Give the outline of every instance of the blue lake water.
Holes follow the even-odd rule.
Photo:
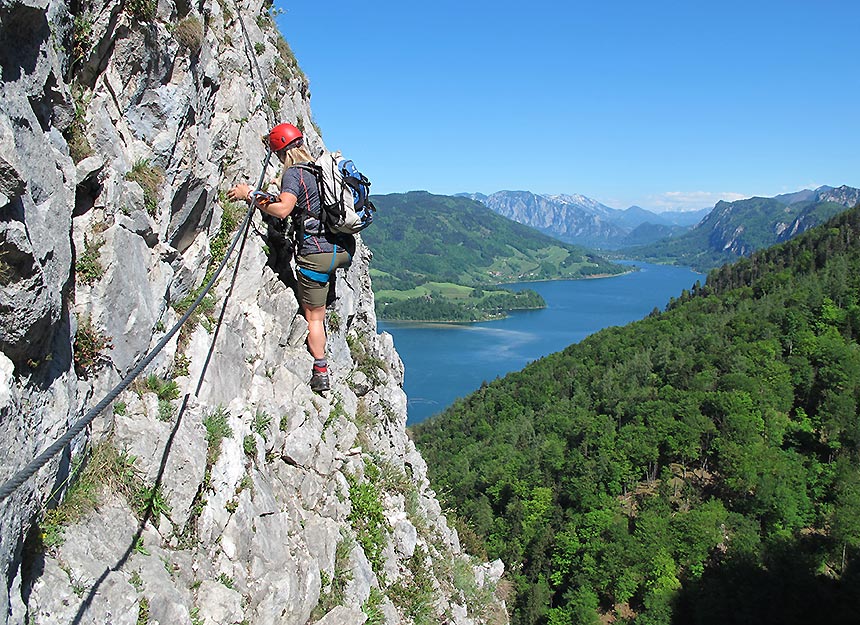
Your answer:
[[[626,324],[644,317],[655,308],[663,309],[670,299],[706,277],[687,268],[627,262],[639,270],[619,277],[571,281],[556,281],[508,285],[510,289],[528,288],[539,292],[548,304],[543,310],[514,312],[508,318],[491,322],[454,324],[402,322],[378,322],[379,331],[389,332],[405,365],[405,389],[408,399],[408,424],[414,424],[445,409],[456,399],[475,391],[482,383],[523,368],[528,363],[564,348],[603,328]]]

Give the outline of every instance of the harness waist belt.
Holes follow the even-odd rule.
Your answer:
[[[325,273],[316,271],[302,267],[298,267],[298,271],[309,278],[317,282],[325,283],[329,280],[330,276],[328,273]]]
[[[335,271],[338,249],[338,245],[335,243],[333,250],[331,263],[327,272],[320,272],[304,267],[298,266],[298,271],[309,278],[317,282],[323,283],[327,283],[331,275]],[[351,264],[352,256],[345,248],[341,251],[346,251]]]

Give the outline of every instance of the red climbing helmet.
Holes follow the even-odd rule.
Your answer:
[[[288,148],[302,146],[303,138],[301,131],[294,125],[287,123],[282,123],[275,126],[270,132],[268,138],[270,148],[274,153]]]

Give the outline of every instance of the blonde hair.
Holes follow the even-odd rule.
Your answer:
[[[285,153],[285,160],[284,162],[285,168],[301,163],[313,162],[313,158],[303,145],[289,149],[287,149]]]
[[[281,187],[281,182],[284,174],[288,168],[297,164],[304,163],[313,162],[314,159],[303,145],[286,150],[284,153],[285,155],[284,166],[277,178],[271,182],[276,185],[279,190]]]

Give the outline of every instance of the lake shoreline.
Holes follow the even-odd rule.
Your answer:
[[[588,280],[614,278],[628,275],[639,271],[638,266],[631,269],[620,273],[606,274],[593,274],[576,278],[552,278],[528,280],[520,280],[507,283],[499,283],[494,286],[502,286],[506,284],[527,284],[553,282],[576,282]],[[627,262],[644,262],[632,260]]]
[[[504,314],[494,317],[488,317],[483,319],[471,320],[421,319],[387,319],[377,314],[377,320],[393,324],[439,324],[444,325],[453,324],[457,325],[464,324],[473,324],[504,320],[510,318],[510,313],[526,311],[546,310],[547,304],[541,307],[529,308],[514,308],[506,310]],[[554,282],[577,282],[585,280],[590,280],[622,277],[639,271],[639,267],[634,267],[628,271],[615,274],[598,274],[574,278],[554,278],[534,280],[524,280],[506,283],[498,283],[479,288],[503,287],[515,284],[536,284]],[[639,261],[627,261],[631,262],[641,262]]]

